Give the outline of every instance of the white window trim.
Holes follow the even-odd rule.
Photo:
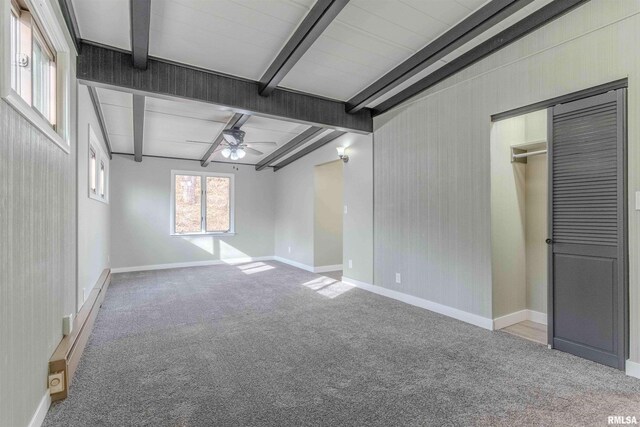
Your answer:
[[[89,145],[87,153],[87,186],[89,198],[109,205],[110,188],[109,183],[110,178],[109,173],[109,158],[105,151],[102,147],[101,143],[90,124],[88,125],[89,139]],[[92,149],[96,156],[96,169],[95,171],[96,193],[94,194],[91,189],[91,168],[90,159]],[[105,197],[103,198],[100,193],[100,166],[102,162],[105,167],[105,179],[104,183],[105,187]]]
[[[235,235],[235,175],[227,173],[207,172],[202,172],[183,170],[171,170],[171,177],[170,216],[170,236],[197,236],[206,235],[229,236]],[[200,176],[202,180],[201,186],[202,190],[201,198],[202,216],[206,219],[206,200],[204,196],[204,189],[206,185],[206,177],[221,177],[230,178],[230,192],[229,196],[230,214],[230,223],[229,231],[225,232],[208,232],[204,231],[192,233],[175,233],[175,179],[176,175]],[[201,229],[204,229],[204,221],[201,221]]]
[[[57,125],[55,130],[46,119],[39,114],[18,95],[11,87],[11,36],[10,32],[11,2],[3,0],[0,4],[0,96],[66,153],[70,153],[70,107],[71,65],[72,49],[58,20],[51,0],[24,0],[32,14],[36,16],[41,25],[42,29],[50,40],[56,52],[57,106]]]

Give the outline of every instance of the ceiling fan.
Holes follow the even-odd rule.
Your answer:
[[[278,144],[274,142],[251,142],[245,143],[244,140],[245,132],[237,128],[233,128],[229,129],[225,129],[222,133],[224,139],[216,149],[213,154],[220,152],[225,158],[229,158],[232,160],[238,160],[244,158],[247,153],[259,156],[263,155],[264,153],[251,147],[250,145],[258,145],[258,144],[275,146]],[[187,142],[202,143],[211,144],[211,142],[187,140]]]

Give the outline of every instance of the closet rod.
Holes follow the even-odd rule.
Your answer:
[[[546,154],[547,152],[546,148],[545,150],[541,150],[528,152],[517,154],[512,154],[512,157],[515,159],[520,158],[524,158],[537,155]]]

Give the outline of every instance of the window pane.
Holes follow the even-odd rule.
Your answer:
[[[105,167],[103,162],[101,162],[100,171],[100,194],[103,199],[105,196]]]
[[[230,179],[225,177],[207,177],[206,180],[206,232],[225,232],[230,230]]]
[[[18,60],[19,32],[18,18],[12,11],[11,15],[11,22],[10,26],[11,36],[11,88],[19,94],[18,73]]]
[[[92,149],[90,152],[90,160],[89,175],[90,189],[92,193],[96,194],[96,154]]]
[[[32,74],[33,78],[33,92],[32,96],[33,102],[33,106],[46,118],[50,121],[49,102],[49,97],[50,91],[49,84],[50,80],[49,75],[49,59],[38,42],[34,38],[33,47]]]
[[[201,177],[197,176],[175,175],[175,233],[186,233],[201,232]]]

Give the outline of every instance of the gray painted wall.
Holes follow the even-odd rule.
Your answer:
[[[373,145],[373,137],[359,137],[348,149],[349,161],[343,169],[344,191],[344,203],[347,208],[347,212],[344,216],[343,223],[343,275],[348,278],[371,284],[373,283]],[[348,267],[350,259],[352,266]]]
[[[24,426],[28,424],[46,391],[49,358],[62,338],[62,317],[75,311],[76,248],[75,146],[69,155],[42,134],[4,101],[0,101],[0,227],[2,231],[2,242],[0,246],[0,376],[2,383],[0,390],[0,424],[8,426]]]
[[[256,173],[254,167],[238,165],[236,171],[232,166],[214,163],[203,169],[197,161],[176,160],[145,157],[141,163],[133,162],[133,156],[114,155],[111,165],[111,219],[112,268],[209,261],[223,259],[269,256],[273,255],[274,241],[274,177],[271,171]],[[170,206],[171,170],[187,170],[231,173],[235,174],[235,221],[236,235],[223,237],[210,236],[170,236]]]
[[[321,266],[342,265],[343,255],[343,168],[344,164],[340,159],[320,165],[314,167],[314,173],[314,260],[314,266]]]
[[[343,260],[352,259],[354,268],[350,270],[345,266],[344,275],[353,279],[371,283],[373,272],[372,267],[373,217],[371,208],[373,204],[372,135],[346,134],[275,173],[276,181],[275,255],[312,267],[314,263],[314,167],[337,159],[336,146],[345,146],[351,159],[343,168],[344,192],[344,204],[348,206],[348,212],[343,219]]]
[[[78,258],[77,304],[78,310],[84,304],[84,297],[88,295],[104,269],[109,267],[110,245],[110,205],[94,199],[89,198],[88,168],[89,126],[91,126],[94,133],[102,145],[103,152],[108,153],[95,111],[92,104],[87,87],[79,84],[78,91],[77,167],[78,225],[77,224]]]
[[[631,0],[616,1],[592,0],[581,7],[420,95],[406,104],[375,119],[375,284],[404,292],[490,318],[492,314],[490,216],[490,115],[625,77],[629,77],[628,115],[629,165],[637,165],[640,160],[640,125],[632,118],[640,116],[640,55],[629,55],[629,47],[640,44],[640,2]],[[640,362],[640,215],[629,205],[630,255],[630,314],[631,360]],[[640,169],[629,166],[629,195],[640,189]],[[403,285],[395,285],[393,278],[394,271],[404,271]]]

